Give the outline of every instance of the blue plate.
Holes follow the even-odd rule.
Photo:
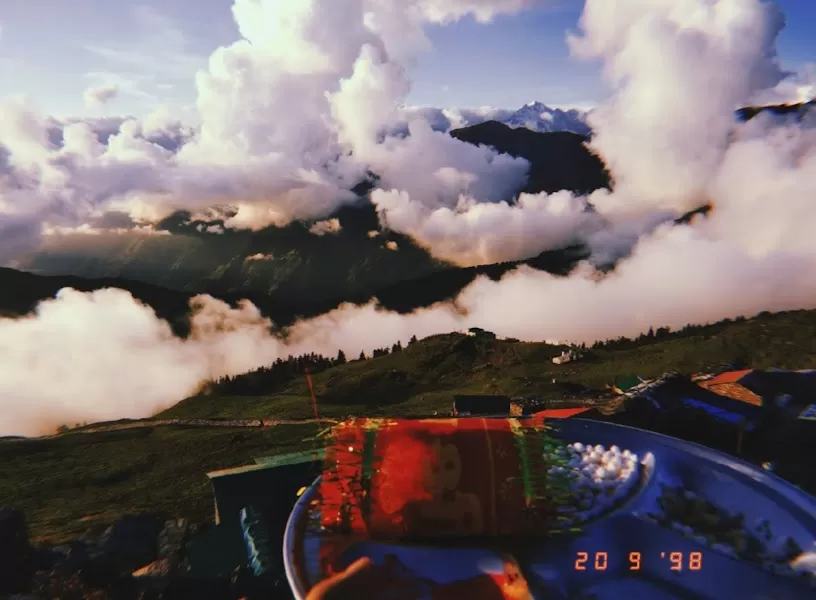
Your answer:
[[[666,487],[684,489],[734,515],[742,514],[747,529],[765,519],[776,538],[792,538],[805,552],[816,552],[816,499],[774,475],[728,455],[694,444],[636,428],[576,418],[558,421],[556,435],[566,441],[618,446],[644,456],[651,453],[655,464],[635,494],[623,507],[572,534],[553,537],[512,551],[528,581],[534,598],[609,600],[628,597],[655,600],[808,600],[816,598],[816,587],[801,578],[776,574],[753,561],[741,560],[720,547],[714,548],[690,532],[660,525],[646,516],[661,512],[657,502]],[[395,554],[405,570],[427,581],[445,584],[489,573],[501,573],[504,566],[496,548],[461,549],[398,546],[378,543],[364,543],[347,551],[343,558],[348,563],[365,554],[377,562]],[[309,504],[317,489],[315,484],[299,500],[290,516],[284,539],[284,559],[287,576],[295,597],[301,600],[318,578],[317,551],[321,536],[309,523],[316,515],[309,515]]]

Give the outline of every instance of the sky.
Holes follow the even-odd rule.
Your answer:
[[[30,0],[0,3],[0,97],[25,93],[40,110],[59,117],[69,116],[142,115],[159,105],[168,105],[181,114],[189,112],[195,101],[194,77],[197,70],[206,67],[210,53],[239,39],[230,9],[232,0],[170,0],[135,2],[110,2],[106,0]],[[426,33],[433,47],[408,66],[413,84],[408,103],[441,107],[516,107],[536,99],[555,107],[591,107],[602,101],[609,92],[600,79],[600,65],[571,58],[565,39],[565,32],[576,31],[584,0],[557,0],[516,14],[500,15],[490,24],[481,24],[469,17],[449,25],[430,25]],[[776,44],[785,69],[800,70],[816,58],[816,40],[808,24],[816,23],[816,2],[805,0],[777,0],[788,21]]]

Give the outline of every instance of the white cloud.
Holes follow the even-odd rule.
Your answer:
[[[274,260],[274,256],[272,254],[256,253],[245,258],[245,261],[249,262],[256,261],[263,261]]]
[[[309,230],[313,235],[322,236],[328,234],[338,233],[341,229],[341,225],[339,220],[335,218],[316,222],[311,226]]]
[[[816,99],[816,63],[811,62],[805,65],[797,71],[788,75],[774,88],[760,91],[753,99],[751,103],[756,105],[775,104],[792,104],[806,102]]]
[[[282,353],[283,345],[268,334],[268,324],[249,303],[233,309],[208,297],[199,297],[194,302],[196,309],[191,337],[187,342],[174,337],[167,323],[157,319],[152,310],[138,303],[126,291],[107,289],[85,294],[65,288],[55,299],[42,303],[35,315],[18,320],[0,319],[0,394],[5,400],[0,422],[0,433],[44,433],[63,423],[149,415],[196,391],[203,380],[209,377],[241,372],[270,362]]]
[[[87,107],[94,108],[105,105],[119,94],[119,86],[115,84],[106,84],[108,85],[92,86],[85,89],[84,96],[84,100]]]
[[[156,229],[151,225],[136,225],[132,227],[125,228],[121,227],[94,227],[86,223],[76,227],[52,226],[44,226],[42,232],[43,236],[58,236],[63,235],[67,236],[80,235],[107,235],[114,234],[125,235],[166,236],[171,235],[169,231]]]
[[[592,147],[599,152],[612,172],[618,189],[634,201],[682,210],[694,208],[706,201],[706,188],[723,160],[733,122],[733,111],[762,89],[778,84],[783,75],[776,59],[774,41],[784,22],[774,5],[753,0],[702,2],[698,0],[680,0],[671,3],[660,0],[639,0],[613,4],[588,0],[581,21],[583,36],[568,38],[573,52],[580,57],[604,59],[604,74],[616,90],[612,99],[592,112],[589,120],[594,130]]]
[[[533,195],[521,194],[517,204],[474,202],[471,198],[462,197],[457,206],[433,208],[414,200],[405,192],[376,190],[372,195],[373,201],[392,229],[409,235],[421,245],[432,250],[437,257],[464,266],[503,262],[536,255],[546,250],[559,249],[584,239],[591,233],[603,227],[603,219],[596,213],[588,212],[586,199],[574,196],[569,192]]]
[[[432,5],[421,0],[394,2],[387,0],[299,0],[280,5],[269,0],[236,0],[233,11],[242,40],[213,52],[207,68],[197,73],[199,127],[173,148],[145,134],[147,121],[124,120],[119,131],[100,146],[91,142],[91,131],[80,134],[87,142],[65,150],[42,136],[42,117],[25,105],[8,106],[5,119],[25,120],[29,138],[0,139],[13,156],[9,166],[17,171],[23,153],[29,154],[26,177],[16,174],[12,213],[55,226],[78,226],[92,213],[113,205],[123,211],[134,200],[140,213],[165,214],[177,207],[197,211],[215,204],[232,204],[237,212],[225,223],[226,227],[257,229],[298,219],[320,218],[354,197],[350,190],[372,168],[382,176],[384,185],[405,190],[433,206],[452,204],[463,191],[487,202],[505,199],[522,185],[527,163],[468,145],[431,130],[422,122],[411,123],[411,139],[389,138],[379,145],[380,136],[401,113],[397,107],[411,87],[402,64],[393,60],[385,50],[393,50],[406,60],[422,47],[423,25],[472,15],[481,20],[523,7],[523,1],[450,0]],[[137,14],[138,46],[125,41],[88,48],[107,61],[110,70],[92,73],[90,77],[118,85],[123,93],[148,94],[150,76],[170,78],[196,72],[196,60],[186,54],[186,38],[163,16],[146,9]],[[367,99],[367,111],[356,110],[354,100]],[[416,172],[437,173],[429,179],[415,177]],[[60,183],[54,186],[42,179],[47,176]]]

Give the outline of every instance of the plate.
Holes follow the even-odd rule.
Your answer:
[[[468,584],[503,581],[517,569],[525,579],[530,592],[527,598],[607,600],[635,594],[655,600],[803,600],[816,597],[812,576],[777,566],[791,561],[779,559],[776,564],[769,555],[816,551],[816,499],[772,474],[733,457],[702,446],[644,430],[603,422],[575,418],[558,422],[554,434],[565,441],[625,448],[643,457],[650,456],[652,463],[637,492],[616,510],[574,532],[523,543],[500,540],[478,548],[450,547],[422,547],[366,542],[336,547],[342,563],[349,564],[362,555],[371,557],[375,564],[388,564],[408,580],[419,582],[418,597],[429,596],[435,587],[453,593],[458,589],[472,597]],[[327,540],[309,523],[315,520],[311,505],[317,482],[300,497],[290,516],[284,538],[284,560],[287,577],[296,599],[303,600],[309,588],[319,579],[318,550]]]

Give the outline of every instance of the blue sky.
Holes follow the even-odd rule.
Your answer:
[[[230,11],[231,0],[148,0],[140,3],[99,0],[29,0],[25,2],[3,2],[0,8],[0,96],[29,93],[43,110],[58,115],[88,114],[82,92],[91,85],[117,84],[121,93],[109,105],[93,109],[94,114],[142,114],[160,102],[189,107],[194,99],[194,74],[216,47],[233,42],[238,36]],[[564,41],[565,31],[576,29],[583,0],[561,0],[557,4],[533,9],[483,25],[468,19],[452,25],[429,28],[428,35],[435,47],[412,68],[413,90],[409,99],[410,103],[443,106],[481,106],[516,107],[533,99],[557,106],[586,106],[598,102],[606,94],[596,66],[571,59]],[[816,16],[816,2],[809,0],[777,0],[789,22],[779,39],[779,48],[785,67],[795,70],[816,59],[816,39],[812,34]]]

